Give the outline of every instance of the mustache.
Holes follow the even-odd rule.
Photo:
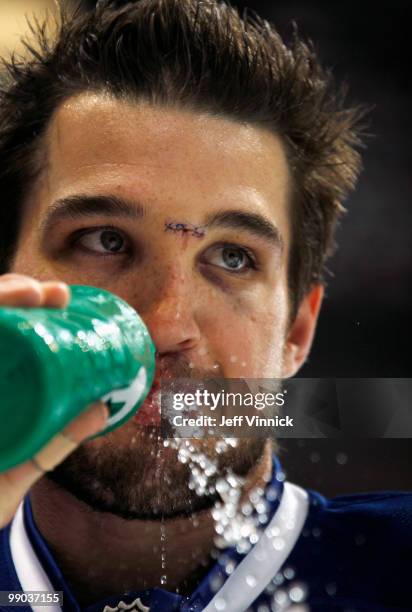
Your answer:
[[[180,354],[168,355],[161,356],[156,353],[156,365],[155,380],[169,380],[177,378],[189,378],[202,380],[208,378],[224,378],[222,365],[216,361],[209,367],[200,367],[184,356]]]

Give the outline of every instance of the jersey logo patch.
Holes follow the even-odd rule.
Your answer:
[[[118,605],[114,608],[109,606],[105,606],[103,612],[119,612],[123,611],[138,612],[150,612],[150,608],[142,604],[140,598],[136,598],[131,604],[126,604],[121,600]]]

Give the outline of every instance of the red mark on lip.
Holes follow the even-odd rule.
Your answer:
[[[153,425],[160,426],[160,386],[159,382],[155,381],[148,395],[136,414],[132,417],[132,421],[139,425]]]

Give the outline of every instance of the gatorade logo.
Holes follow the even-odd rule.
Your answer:
[[[114,425],[130,413],[139,401],[146,387],[147,379],[146,369],[142,366],[139,370],[137,376],[127,388],[113,390],[102,398],[102,401],[111,405],[116,404],[120,404],[123,406],[108,418],[107,427]]]

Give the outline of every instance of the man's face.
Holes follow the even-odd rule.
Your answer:
[[[283,369],[289,310],[287,271],[290,236],[288,201],[289,173],[281,140],[268,131],[240,123],[195,112],[122,102],[99,94],[84,94],[68,100],[54,115],[46,135],[47,160],[44,171],[27,200],[19,242],[13,270],[44,280],[59,279],[72,284],[89,284],[112,291],[133,306],[145,322],[156,345],[158,375],[174,376],[274,378],[288,374]],[[163,449],[150,407],[145,406],[141,423],[129,423],[105,437],[86,443],[64,463],[55,476],[94,505],[124,513],[149,514],[153,510],[171,512],[197,507],[194,495],[187,491],[187,466],[179,465],[174,450]],[[243,440],[226,461],[243,473],[261,454],[261,443]],[[211,441],[207,451],[214,453]]]

